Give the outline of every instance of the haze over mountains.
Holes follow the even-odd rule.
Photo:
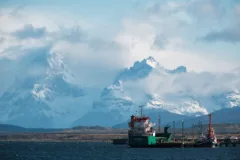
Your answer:
[[[118,73],[116,77],[112,80],[112,84],[104,88],[97,88],[79,85],[76,81],[74,74],[62,58],[58,53],[51,52],[47,49],[44,49],[39,52],[31,52],[17,60],[1,59],[0,66],[4,65],[16,71],[13,74],[14,79],[2,93],[0,99],[0,122],[3,123],[35,128],[53,128],[69,127],[79,125],[90,125],[113,126],[124,122],[128,120],[130,115],[135,114],[139,105],[144,105],[147,113],[153,116],[160,112],[169,116],[164,116],[164,122],[189,118],[204,115],[219,109],[236,107],[240,107],[239,78],[239,72],[234,71],[230,73],[202,73],[188,72],[186,66],[180,66],[172,70],[167,69],[161,66],[153,57],[149,57],[140,61],[135,62],[132,67],[124,69]]]
[[[1,122],[4,123],[13,124],[25,127],[30,127],[34,128],[39,127],[44,128],[42,127],[50,128],[55,126],[58,127],[67,127],[78,117],[84,114],[86,110],[85,108],[91,107],[91,99],[98,98],[94,95],[98,92],[94,89],[85,87],[84,88],[76,84],[73,73],[71,73],[70,69],[65,65],[60,56],[54,53],[49,53],[47,49],[45,49],[40,52],[31,52],[17,60],[11,62],[16,72],[14,80],[2,94],[0,98],[1,118]],[[89,94],[90,91],[93,94]]]
[[[193,124],[197,126],[198,125],[202,122],[204,124],[208,125],[209,121],[209,116],[207,115],[205,115],[197,117],[191,117],[180,115],[179,114],[177,118],[176,115],[172,115],[166,112],[159,112],[161,117],[161,122],[160,122],[162,127],[166,125],[170,125],[172,127],[173,125],[173,121],[175,121],[175,127],[177,128],[181,128],[182,126],[182,119],[184,122],[184,127],[187,128],[191,128]],[[229,124],[233,125],[238,124],[240,123],[240,119],[239,115],[240,111],[240,107],[234,107],[232,108],[226,108],[218,110],[219,111],[212,112],[212,123],[215,124]],[[149,111],[145,113],[150,116],[152,121],[153,122],[157,125],[154,127],[157,127],[158,121],[158,115],[160,115],[155,113],[157,112]],[[114,126],[112,127],[115,128],[128,128],[128,121],[121,123]],[[171,119],[170,121],[168,120]]]
[[[240,44],[240,32],[239,28],[240,20],[240,1],[232,0],[194,0],[190,1],[168,0],[156,1],[152,0],[139,2],[126,0],[118,1],[103,0],[99,1],[80,1],[74,0],[64,1],[54,0],[50,2],[45,0],[37,0],[33,1],[27,0],[0,1],[0,25],[0,42],[0,123],[16,125],[24,127],[56,128],[71,127],[78,125],[92,125],[113,126],[127,122],[131,114],[135,114],[139,105],[145,106],[144,111],[154,117],[161,111],[163,115],[163,122],[182,119],[195,118],[225,108],[229,109],[239,107],[240,101]],[[232,118],[223,113],[226,120]]]

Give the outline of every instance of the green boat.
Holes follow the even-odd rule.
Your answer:
[[[172,134],[168,132],[168,130],[170,126],[165,126],[164,128],[164,132],[160,133],[161,132],[157,133],[153,129],[154,124],[150,122],[150,118],[147,116],[142,116],[142,113],[140,117],[132,115],[129,123],[128,138],[128,144],[130,147],[137,148],[141,148],[145,147],[150,148],[176,148],[187,147],[185,148],[192,147],[196,148],[201,147],[206,147],[213,148],[218,146],[216,141],[216,137],[213,129],[211,123],[211,115],[210,113],[210,118],[208,131],[206,135],[206,138],[203,138],[202,140],[191,143],[184,143],[184,139],[182,142],[178,142],[172,141]]]
[[[142,116],[142,113],[140,117],[132,115],[129,123],[128,140],[128,144],[130,147],[139,148],[145,147],[158,148],[166,148],[171,147],[169,148],[175,147],[180,148],[178,147],[183,147],[184,145],[185,144],[181,143],[172,142],[172,134],[168,132],[168,130],[170,126],[165,126],[164,128],[164,132],[160,133],[161,132],[157,133],[153,129],[154,124],[152,123],[150,123],[150,117],[146,116]]]

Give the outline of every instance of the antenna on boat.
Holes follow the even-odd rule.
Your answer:
[[[184,120],[182,120],[182,141],[184,144]]]
[[[173,132],[174,142],[175,140],[175,121],[173,121]]]
[[[202,121],[198,120],[198,125],[199,131],[199,135],[202,135],[203,134],[202,127]]]
[[[161,120],[160,114],[159,112],[158,119],[158,128],[159,134],[161,130],[160,126]]]
[[[209,116],[209,131],[212,127],[212,114],[207,115]]]
[[[211,137],[209,138],[213,138],[212,124],[212,114],[211,113],[207,116],[209,116],[209,122],[208,131],[208,135]]]
[[[192,125],[192,139],[194,142],[194,128],[195,122],[193,122]]]
[[[201,120],[200,124],[201,130],[201,136],[203,133],[203,124]]]

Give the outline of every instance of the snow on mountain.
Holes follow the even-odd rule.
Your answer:
[[[193,73],[187,72],[187,68],[184,66],[180,66],[172,70],[166,69],[159,64],[153,57],[148,57],[150,58],[135,62],[133,66],[125,69],[115,77],[113,84],[103,89],[102,93],[99,100],[94,102],[93,105],[92,110],[78,120],[74,122],[74,125],[82,125],[87,123],[87,125],[93,125],[97,124],[111,126],[124,122],[139,109],[138,105],[144,105],[146,110],[164,111],[177,115],[181,115],[193,117],[205,115],[215,110],[232,107],[239,105],[240,99],[238,90],[229,92],[229,90],[224,91],[225,87],[219,87],[226,82],[219,84],[215,84],[215,81],[219,83],[221,79],[216,79],[222,77],[213,73]],[[172,119],[165,119],[171,121],[175,118],[173,115]],[[231,83],[231,79],[235,76],[229,78],[229,83]],[[227,76],[223,76],[227,81]],[[158,85],[152,85],[153,82]],[[217,85],[217,89],[213,88]],[[211,79],[215,80],[213,83]],[[156,83],[160,80],[159,84]],[[109,115],[113,115],[110,118]]]
[[[208,114],[208,112],[205,107],[200,106],[199,102],[195,100],[190,98],[178,99],[177,98],[177,102],[165,102],[157,95],[153,95],[149,101],[147,103],[147,108],[151,108],[160,109],[166,110],[172,113],[174,113],[182,115],[187,115],[192,116],[193,114],[196,116],[202,115],[204,114]]]
[[[148,58],[143,60],[142,63],[144,63],[148,65],[153,68],[159,67],[159,63],[151,56],[149,57]]]
[[[124,69],[120,74],[116,77],[115,82],[118,82],[119,80],[124,81],[128,81],[132,80],[132,81],[141,79],[147,77],[152,71],[156,72],[160,74],[175,73],[182,73],[187,72],[187,70],[185,66],[180,66],[177,68],[173,70],[170,70],[166,69],[159,64],[159,63],[151,56],[146,59],[142,60],[141,62],[137,61],[136,61],[132,67]]]
[[[169,104],[160,104],[165,102],[158,97],[152,97],[145,93],[141,88],[137,88],[133,85],[127,84],[128,82],[133,83],[136,81],[143,79],[149,76],[150,73],[155,72],[159,74],[178,74],[187,72],[185,66],[181,66],[176,69],[172,70],[168,70],[161,66],[153,57],[148,57],[150,58],[145,59],[140,62],[139,61],[135,62],[133,66],[128,69],[124,69],[122,72],[118,74],[113,84],[103,89],[99,100],[93,103],[92,111],[86,115],[75,121],[73,125],[81,125],[85,124],[89,125],[93,125],[97,124],[111,126],[124,121],[129,118],[129,116],[136,112],[139,104],[143,104],[150,108],[156,107],[160,110],[165,110],[170,111],[173,113],[177,113],[183,114],[193,112],[196,110],[196,113],[204,114],[207,112],[199,106],[193,103],[194,108],[190,109],[187,107],[177,110],[177,106]],[[109,116],[100,116],[105,114],[111,115],[115,115],[109,119]],[[90,122],[89,117],[92,117]],[[154,103],[159,105],[153,105]],[[191,104],[188,104],[189,107]],[[196,108],[199,107],[200,109]]]
[[[72,126],[83,125],[95,125],[97,124],[103,126],[112,126],[120,122],[125,121],[125,118],[129,116],[134,112],[135,112],[133,105],[134,105],[130,97],[126,96],[124,96],[123,86],[122,85],[122,81],[118,81],[113,85],[111,85],[105,88],[104,89],[101,94],[100,99],[101,100],[95,101],[94,101],[92,106],[92,110],[90,111],[82,117],[74,122]]]
[[[226,94],[226,98],[228,99],[231,109],[232,107],[236,107],[240,106],[240,92],[237,90],[235,90],[235,91],[227,95]]]
[[[73,73],[71,71],[63,61],[62,57],[56,53],[53,53],[46,49],[30,52],[14,61],[15,65],[14,71],[16,72],[16,76],[14,82],[5,90],[0,98],[0,122],[28,127],[69,127],[73,120],[82,115],[86,112],[86,108],[90,108],[92,104],[92,98],[98,96],[96,90],[83,88],[76,83]]]
[[[118,82],[119,80],[123,81],[136,80],[147,77],[154,68],[156,69],[164,70],[164,68],[159,65],[152,57],[148,57],[150,58],[144,59],[145,60],[141,61],[142,62],[136,61],[133,66],[128,69],[128,68],[125,69],[116,77],[115,82]]]
[[[165,69],[152,57],[134,63],[132,67],[125,69],[117,75],[112,84],[106,87],[102,90],[81,86],[77,82],[74,75],[64,62],[64,60],[58,53],[50,52],[47,47],[42,49],[32,50],[15,60],[10,60],[0,59],[0,66],[7,66],[0,70],[4,77],[9,79],[0,81],[7,86],[1,88],[0,93],[0,122],[27,127],[66,127],[80,125],[93,125],[112,126],[124,122],[139,109],[138,105],[144,105],[146,111],[163,112],[168,113],[172,117],[164,121],[171,121],[185,116],[190,117],[204,115],[215,110],[239,106],[240,102],[240,97],[239,88],[240,84],[238,80],[239,74],[236,72],[224,75],[215,75],[215,73],[194,73],[188,72],[186,67],[180,66],[173,70]]]

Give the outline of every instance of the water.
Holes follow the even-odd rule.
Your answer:
[[[232,148],[180,148],[173,149],[151,148],[139,149],[129,148],[123,145],[115,145],[104,143],[86,143],[46,142],[0,142],[0,159],[3,160],[240,160],[240,147]]]

